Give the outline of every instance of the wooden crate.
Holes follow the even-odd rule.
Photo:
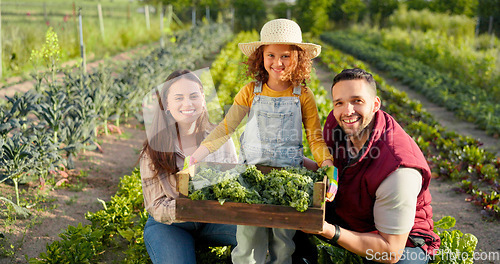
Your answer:
[[[324,216],[325,212],[324,205],[324,200],[326,189],[326,177],[320,182],[315,182],[313,193],[313,206],[308,208],[305,212],[298,212],[295,208],[288,206],[261,204],[250,204],[244,203],[226,202],[221,205],[218,201],[204,200],[192,200],[188,198],[188,187],[190,175],[194,175],[196,165],[182,171],[177,174],[177,186],[180,196],[176,201],[176,219],[184,221],[227,224],[244,225],[314,231],[321,231],[323,226]],[[257,167],[264,173],[269,172],[270,167]]]

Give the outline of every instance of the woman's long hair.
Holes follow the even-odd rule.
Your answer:
[[[156,176],[162,173],[167,173],[172,174],[179,171],[176,162],[175,142],[179,132],[178,125],[169,111],[165,111],[169,90],[173,83],[181,79],[186,79],[194,82],[198,84],[201,92],[203,95],[203,87],[199,78],[192,72],[188,70],[178,70],[171,73],[167,78],[160,92],[156,91],[159,105],[159,113],[155,113],[153,120],[153,126],[161,127],[162,131],[157,131],[154,136],[145,140],[140,156],[141,159],[146,154],[151,161],[150,168],[154,171]],[[195,132],[197,144],[198,146],[204,138],[205,132],[213,127],[209,120],[206,106],[203,111],[196,121]],[[163,121],[166,125],[157,125]],[[168,81],[175,79],[172,83]],[[152,147],[154,146],[162,146],[160,147]]]

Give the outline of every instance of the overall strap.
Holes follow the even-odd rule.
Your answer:
[[[258,81],[256,81],[254,87],[254,94],[257,94],[262,92],[262,82]]]
[[[299,96],[301,95],[301,86],[299,85],[297,86],[295,86],[293,90],[293,94]]]

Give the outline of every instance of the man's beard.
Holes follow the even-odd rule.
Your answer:
[[[372,120],[360,130],[358,132],[354,131],[353,132],[355,133],[346,133],[346,137],[352,141],[357,141],[362,140],[371,133],[371,128],[370,130],[371,125],[370,124],[372,123],[373,119]],[[346,130],[347,129],[343,129],[345,133]]]

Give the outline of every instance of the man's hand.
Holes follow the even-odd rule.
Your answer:
[[[371,254],[379,253],[385,256],[390,256],[390,258],[384,259],[378,259],[378,261],[385,263],[396,263],[401,258],[409,233],[393,235],[377,231],[373,232],[362,233],[349,230],[342,228],[340,237],[337,241],[337,244],[350,251],[360,256],[365,257],[369,256]],[[303,230],[303,232],[313,234],[320,235],[328,239],[332,239],[335,233],[335,226],[324,221],[323,224],[323,231],[313,231]]]
[[[305,233],[313,234],[322,236],[328,239],[334,238],[333,237],[335,233],[335,226],[324,221],[323,224],[322,230],[320,231],[302,230]]]

